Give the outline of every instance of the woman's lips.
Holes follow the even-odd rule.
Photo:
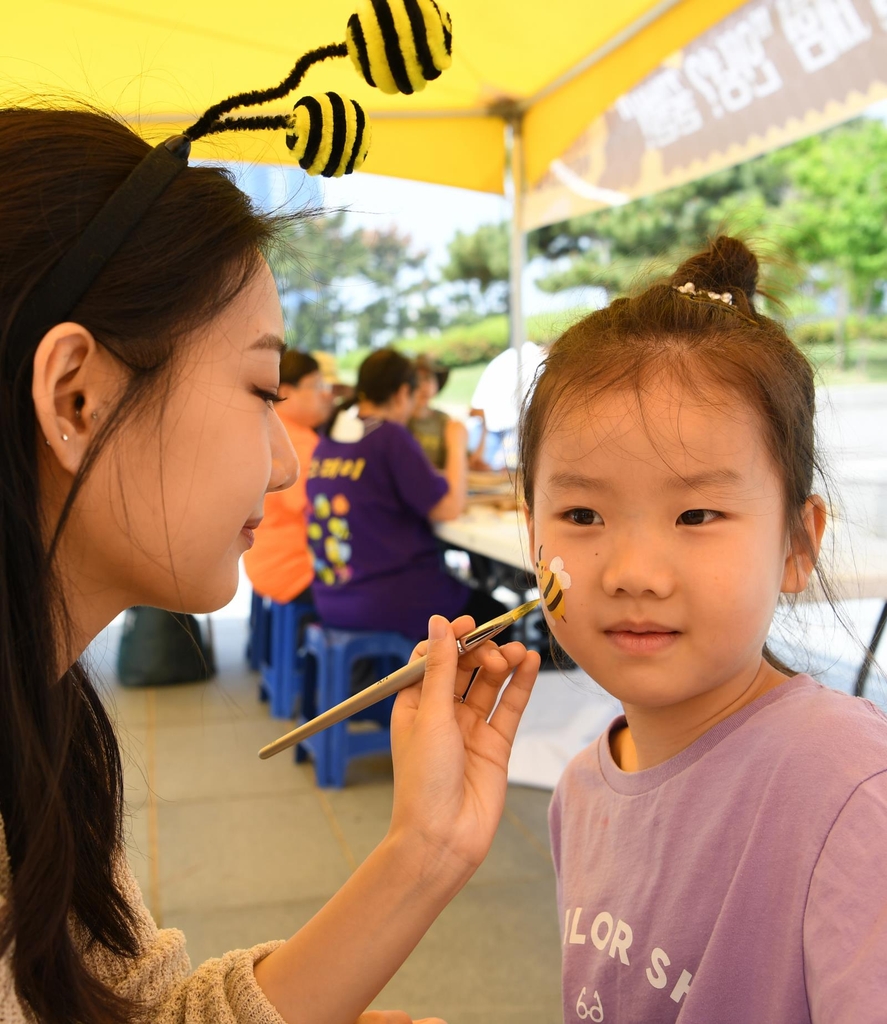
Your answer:
[[[260,516],[249,520],[245,523],[240,533],[246,538],[249,548],[251,548],[255,541],[255,530],[263,520]]]
[[[614,646],[625,653],[636,654],[654,654],[670,648],[681,634],[676,631],[658,631],[636,632],[625,630],[605,630],[605,636]]]

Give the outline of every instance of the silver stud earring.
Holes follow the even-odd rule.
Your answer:
[[[45,441],[46,446],[50,446],[51,447],[50,441],[47,438]]]
[[[91,414],[91,419],[93,420],[97,420],[98,418],[98,412],[94,410]]]
[[[66,442],[68,439],[68,435],[64,434],[62,434],[61,437],[62,440]]]

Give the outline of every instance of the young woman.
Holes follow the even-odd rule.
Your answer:
[[[887,1003],[887,883],[883,855],[887,834],[887,719],[868,702],[831,690],[779,661],[765,646],[778,600],[804,591],[816,565],[827,505],[815,492],[818,466],[814,437],[815,390],[811,367],[780,325],[755,309],[758,263],[741,241],[721,237],[667,280],[588,316],[555,343],[522,420],[522,463],[531,540],[550,627],[560,646],[625,708],[599,740],[573,760],[559,783],[549,812],[562,926],[564,1021],[838,1024],[881,1020]]]
[[[80,656],[89,643],[121,610],[138,603],[194,613],[224,606],[236,589],[240,556],[251,546],[265,495],[291,486],[300,470],[285,429],[275,412],[284,322],[264,251],[275,237],[276,221],[256,211],[222,170],[185,166],[147,211],[67,317],[34,334],[22,329],[19,316],[29,296],[150,149],[120,122],[91,111],[0,110],[0,582],[0,1017],[6,1023],[212,1022],[216,1024],[353,1024],[486,854],[502,809],[510,744],[538,664],[516,643],[457,661],[454,638],[471,620],[431,619],[425,682],[400,695],[391,724],[396,776],[394,810],[389,834],[325,908],[292,939],[234,952],[191,971],[181,932],[156,930],[124,858],[121,762],[114,731]],[[483,667],[465,705],[454,703],[477,664]],[[368,1014],[362,1023],[405,1021],[404,1015]],[[513,668],[507,699],[493,712],[495,696]]]

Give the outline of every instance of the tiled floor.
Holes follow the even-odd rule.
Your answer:
[[[264,762],[255,756],[259,747],[287,730],[287,722],[272,721],[256,696],[256,678],[243,663],[244,628],[235,619],[216,622],[215,637],[220,673],[209,683],[130,691],[117,685],[107,666],[113,663],[116,640],[113,630],[98,640],[92,652],[117,719],[125,755],[131,862],[152,912],[160,924],[184,929],[192,963],[270,938],[287,937],[320,908],[385,833],[392,793],[390,759],[379,756],[352,763],[344,791],[317,790],[310,765],[296,765],[287,753]],[[436,1015],[453,1024],[559,1024],[559,936],[546,819],[548,791],[511,786],[506,811],[490,855],[475,877],[442,915],[375,1005],[403,1009],[418,1017]]]

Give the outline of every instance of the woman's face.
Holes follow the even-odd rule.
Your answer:
[[[270,270],[264,262],[251,283],[221,315],[187,340],[161,413],[151,403],[129,420],[99,459],[79,498],[65,535],[76,536],[78,556],[70,566],[82,592],[85,578],[97,601],[120,610],[138,603],[191,612],[210,611],[225,605],[237,590],[239,557],[251,546],[251,530],[261,517],[265,492],[287,488],[298,476],[298,462],[285,430],[268,397],[278,391],[280,353],[284,331],[280,305]]]

